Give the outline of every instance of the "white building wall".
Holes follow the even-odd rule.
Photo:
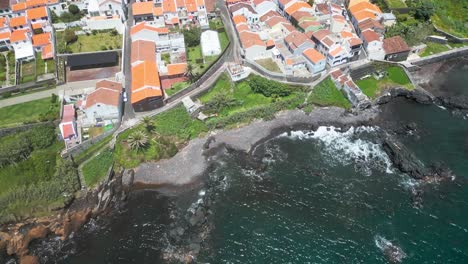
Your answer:
[[[123,30],[124,30],[122,22],[120,19],[116,18],[116,19],[95,20],[86,20],[87,28],[87,29],[92,30],[114,29],[115,29],[120,33],[118,34],[123,34]]]
[[[368,58],[374,60],[384,60],[385,56],[385,52],[383,48],[383,42],[379,41],[373,41],[369,43],[368,42],[366,49],[368,54]]]
[[[254,60],[266,58],[270,58],[272,56],[271,54],[271,50],[266,50],[266,47],[262,46],[259,46],[255,45],[245,49],[245,57]]]

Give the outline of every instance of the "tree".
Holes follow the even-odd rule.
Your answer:
[[[59,21],[59,16],[53,11],[51,11],[51,17],[52,23],[58,23]]]
[[[143,120],[142,120],[146,130],[149,132],[153,132],[155,128],[155,124],[152,118],[148,117],[144,117]]]
[[[71,4],[70,6],[69,4],[68,10],[71,14],[76,15],[80,13],[80,10],[77,5]]]
[[[131,149],[138,151],[139,151],[148,145],[148,138],[146,134],[143,131],[139,130],[134,132],[129,136],[129,137],[127,141]]]
[[[213,98],[208,101],[205,105],[206,108],[210,111],[216,112],[216,113],[220,112],[223,108],[233,107],[234,106],[239,105],[240,102],[238,101],[230,95],[225,93],[218,93],[213,96]]]
[[[78,40],[78,36],[76,35],[74,30],[72,29],[67,28],[64,32],[64,39],[67,45],[72,43]]]
[[[201,32],[201,28],[199,27],[192,27],[187,29],[187,28],[182,30],[182,32],[184,36],[185,44],[189,47],[194,47],[200,44]]]
[[[426,21],[428,21],[430,18],[434,13],[434,8],[433,4],[429,1],[423,1],[420,1],[419,2],[416,6],[415,13],[415,18]]]
[[[194,68],[192,64],[188,62],[186,70],[184,74],[185,77],[187,77],[190,83],[193,83],[198,79],[199,75],[194,72]]]

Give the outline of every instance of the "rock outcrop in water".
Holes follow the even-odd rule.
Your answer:
[[[375,104],[379,105],[388,103],[393,99],[399,97],[404,97],[408,99],[413,100],[418,103],[425,104],[430,104],[434,102],[434,97],[426,91],[422,89],[417,88],[413,90],[409,90],[404,88],[396,88],[388,90],[388,92],[376,99]]]

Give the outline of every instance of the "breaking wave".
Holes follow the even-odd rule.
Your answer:
[[[376,235],[374,239],[375,244],[384,254],[390,263],[401,263],[403,259],[407,257],[406,253],[399,247],[394,245],[392,242],[383,237],[379,235]]]
[[[342,165],[355,164],[356,169],[368,175],[372,174],[371,168],[381,169],[388,173],[393,173],[392,168],[392,162],[379,144],[372,142],[372,138],[374,138],[379,131],[379,127],[370,127],[366,126],[356,127],[352,127],[345,131],[341,131],[341,129],[330,126],[321,126],[315,131],[294,131],[290,133],[284,133],[279,137],[288,137],[292,139],[304,140],[309,139],[317,140],[323,147],[323,154],[330,160]]]

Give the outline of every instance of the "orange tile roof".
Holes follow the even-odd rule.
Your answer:
[[[350,0],[348,6],[350,8],[353,6],[362,2],[369,2],[369,0]]]
[[[361,11],[354,14],[353,15],[358,22],[365,21],[363,20],[370,19],[374,19],[378,16],[374,13],[369,11]]]
[[[167,34],[169,33],[169,29],[164,27],[165,28],[159,28],[146,23],[147,22],[142,22],[135,25],[131,28],[131,35],[133,35],[143,30],[148,30],[156,32],[160,34]]]
[[[244,49],[246,49],[256,45],[265,47],[265,43],[263,42],[258,34],[251,32],[245,31],[240,33],[239,32],[240,40]]]
[[[18,11],[25,10],[27,8],[27,4],[24,2],[20,3],[18,3],[11,6],[11,7],[13,11]]]
[[[153,10],[153,15],[155,16],[159,16],[163,15],[163,11],[162,7],[154,7]]]
[[[236,27],[237,31],[240,33],[244,31],[248,31],[250,30],[248,26],[245,24],[241,24],[237,26]]]
[[[171,23],[174,24],[178,24],[179,23],[179,19],[177,17],[173,17],[171,20]]]
[[[183,0],[176,0],[176,5],[178,8],[181,7],[185,7],[185,1]]]
[[[117,107],[119,105],[120,93],[120,92],[111,89],[103,88],[99,88],[88,95],[86,99],[86,105],[83,107],[86,109],[91,107],[96,104],[100,104],[109,105]]]
[[[31,25],[33,29],[37,29],[42,28],[42,23],[35,23]]]
[[[6,27],[7,26],[6,23],[6,17],[0,17],[0,28]]]
[[[47,17],[47,9],[45,6],[41,6],[43,7],[40,7],[29,9],[26,11],[27,16],[29,20],[37,19],[45,17]]]
[[[132,11],[133,15],[145,15],[152,14],[153,12],[153,2],[151,1],[147,2],[136,2],[132,4]]]
[[[32,40],[33,46],[42,46],[46,45],[50,43],[50,35],[52,35],[48,32],[49,33],[45,33],[37,34],[32,36]]]
[[[132,42],[131,51],[131,63],[139,62],[147,60],[150,61],[156,61],[156,47],[154,42],[150,41],[142,40],[137,40],[139,41],[134,41]]]
[[[120,92],[122,91],[122,84],[118,82],[112,81],[105,79],[104,80],[98,81],[96,84],[96,88],[105,88],[113,90]]]
[[[20,26],[25,25],[27,24],[27,20],[25,16],[21,16],[19,17],[15,17],[10,19],[10,27],[16,27]]]
[[[347,39],[345,38],[350,38],[354,36],[352,32],[347,31],[343,31],[341,32],[340,33],[341,37]]]
[[[186,8],[188,12],[196,12],[197,10],[197,6],[195,0],[185,0]]]
[[[382,13],[381,9],[377,6],[368,2],[363,2],[356,4],[349,8],[349,10],[353,15],[356,13],[363,11],[371,11],[375,13],[381,14]]]
[[[49,44],[43,47],[42,48],[42,59],[47,59],[52,58],[54,54],[53,53],[53,45],[51,44]]]
[[[6,39],[10,38],[11,34],[8,30],[7,32],[1,32],[0,35],[0,40],[5,39]]]
[[[10,41],[11,43],[16,42],[27,40],[27,37],[26,32],[29,30],[17,30],[13,32],[12,33],[10,37]]]
[[[308,3],[300,1],[299,1],[290,5],[290,6],[285,9],[285,12],[290,15],[291,15],[295,12],[301,9],[302,8],[312,8]]]
[[[374,41],[380,41],[380,37],[375,31],[371,30],[367,30],[363,32],[362,31],[362,36],[367,43]]]
[[[235,25],[237,25],[241,23],[246,23],[247,21],[247,19],[242,15],[235,15],[237,16],[233,16],[233,20]]]
[[[316,64],[321,61],[325,59],[325,56],[316,50],[317,49],[312,48],[308,48],[310,49],[306,49],[303,53],[305,57],[309,59],[312,63]]]
[[[175,13],[176,11],[176,6],[174,0],[164,0],[162,4],[164,14],[165,13]]]
[[[205,6],[205,1],[203,0],[196,0],[197,6],[201,7],[199,6]]]
[[[132,91],[131,102],[134,103],[140,101],[149,97],[162,96],[162,93],[160,83],[159,76],[156,63],[151,61],[145,61],[132,67],[131,73],[132,73],[131,89]]]
[[[343,50],[344,49],[340,46],[337,47],[328,53],[332,56],[333,57],[334,57],[340,54]]]
[[[275,46],[275,42],[271,39],[270,39],[266,42],[266,46],[269,47]]]
[[[167,65],[168,75],[177,75],[184,74],[187,68],[187,63],[177,63],[173,64],[169,64]]]

